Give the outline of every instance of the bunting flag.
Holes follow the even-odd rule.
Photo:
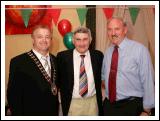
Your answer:
[[[80,20],[81,26],[82,26],[86,17],[86,16],[88,9],[86,8],[77,8],[77,12]]]
[[[57,25],[57,22],[59,18],[61,11],[61,9],[48,9],[48,11],[47,11],[49,16],[51,17],[54,22],[55,25]]]
[[[50,16],[50,12],[47,11],[50,10],[45,8],[50,8],[50,6],[46,6],[45,4],[44,6],[40,5],[36,6],[32,5],[34,6],[30,6],[26,9],[22,7],[24,6],[18,6],[20,8],[23,8],[23,12],[22,13],[22,9],[15,9],[17,6],[6,6],[10,9],[6,9],[5,12],[5,32],[7,35],[20,34],[31,34],[34,27],[34,26],[39,24],[48,25],[48,27],[52,28],[52,18]],[[28,10],[32,10],[33,11],[28,11]],[[34,8],[36,8],[38,9],[32,9]],[[41,8],[42,9],[39,9],[37,8]],[[13,9],[10,8],[15,8]]]
[[[136,7],[132,8],[129,8],[130,15],[132,20],[133,25],[134,25],[137,17],[140,9],[138,8],[134,8]]]
[[[107,19],[111,18],[113,16],[114,8],[103,8],[104,13]]]
[[[32,11],[32,9],[22,9],[21,12],[22,17],[26,28],[27,28],[29,21]]]
[[[9,5],[4,7],[6,8],[5,12],[5,34],[9,35],[18,34],[31,34],[34,27],[34,26],[39,24],[48,25],[51,29],[52,23],[52,19],[53,18],[49,17],[48,9],[45,8],[50,8],[50,6],[46,5],[13,5]],[[17,8],[23,8],[21,9],[15,9]],[[38,9],[35,9],[36,8]],[[33,11],[30,11],[31,10]]]

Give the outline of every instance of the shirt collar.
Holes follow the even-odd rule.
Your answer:
[[[43,55],[39,53],[39,52],[34,49],[32,49],[32,50],[38,58],[40,60]],[[46,56],[50,57],[49,56],[49,54],[48,52]]]
[[[124,49],[127,43],[127,39],[128,40],[126,36],[119,45],[118,44],[119,49]],[[115,45],[114,44],[110,45],[114,48]]]
[[[74,49],[74,53],[76,57],[80,57],[80,55],[83,55],[88,56],[89,52],[89,50],[88,50],[83,54],[79,53],[76,49]]]

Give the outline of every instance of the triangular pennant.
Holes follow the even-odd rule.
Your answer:
[[[81,26],[82,26],[86,17],[86,16],[88,9],[86,8],[77,8],[77,12],[80,20]]]
[[[26,28],[27,28],[30,17],[31,13],[32,13],[32,9],[22,9],[21,12],[22,17]]]
[[[107,19],[111,18],[113,16],[114,8],[103,8],[104,13]]]
[[[130,15],[132,20],[133,25],[134,25],[137,17],[140,9],[138,8],[129,8]]]
[[[48,9],[48,13],[53,20],[55,24],[56,26],[57,24],[57,22],[59,18],[61,11],[61,9]]]

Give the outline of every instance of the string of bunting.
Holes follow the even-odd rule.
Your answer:
[[[53,8],[50,6],[44,6],[40,5],[35,6],[35,5],[27,7],[24,5],[22,6],[18,5],[18,7],[15,5],[7,5],[6,8],[5,13],[6,11],[6,19],[5,23],[6,29],[6,33],[7,35],[11,34],[30,34],[32,31],[33,26],[37,24],[46,24],[50,27],[52,27],[52,20],[56,27],[57,25],[57,21],[58,23],[59,19],[62,9],[70,9],[68,8]],[[80,25],[83,26],[87,13],[88,9],[92,9],[94,7],[88,7],[86,8],[71,8],[74,9],[78,12],[77,13],[80,23]],[[130,10],[129,11],[133,25],[136,23],[136,20],[139,12],[141,8],[135,7],[131,7],[129,6],[124,9],[125,11],[128,10]],[[102,8],[96,7],[96,9],[102,9],[107,20],[113,16],[114,10],[117,8],[112,7]],[[153,11],[155,14],[155,9],[153,5]]]

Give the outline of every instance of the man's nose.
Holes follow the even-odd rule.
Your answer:
[[[112,36],[115,35],[116,32],[114,31],[116,30],[112,30],[112,34],[111,32]]]
[[[42,39],[43,41],[47,41],[47,37],[43,37]]]

